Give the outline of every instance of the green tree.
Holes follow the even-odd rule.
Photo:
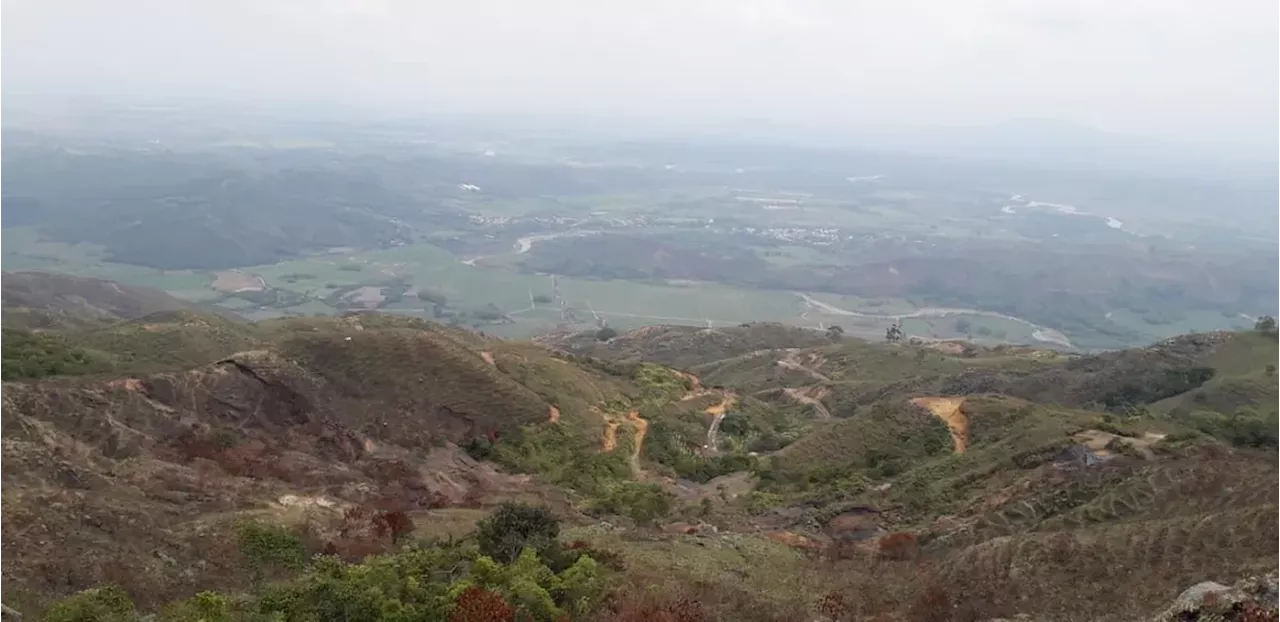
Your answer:
[[[843,336],[845,331],[841,326],[837,325],[833,325],[828,327],[826,333],[828,337],[833,340],[839,340]]]
[[[598,341],[608,341],[616,337],[618,334],[615,329],[606,326],[601,328],[597,331],[595,336]]]
[[[886,342],[895,343],[899,342],[904,338],[905,334],[899,323],[895,323],[886,329]]]
[[[971,322],[967,319],[963,318],[955,319],[954,325],[954,329],[957,333],[964,334],[968,334],[972,327]]]
[[[504,503],[487,517],[478,523],[476,537],[481,553],[503,563],[509,563],[515,560],[525,548],[541,553],[549,552],[556,546],[559,533],[559,521],[548,507],[516,503]]]
[[[1277,322],[1275,318],[1269,315],[1265,315],[1258,318],[1254,327],[1256,331],[1266,333],[1277,333]]]
[[[450,592],[460,606],[467,594],[476,594],[476,588],[498,594],[515,609],[516,619],[529,619],[548,622],[561,619],[570,613],[580,616],[588,613],[593,607],[601,588],[598,565],[590,556],[582,555],[560,574],[555,574],[532,548],[526,548],[509,564],[501,564],[487,556],[480,556],[471,566],[468,575],[451,586]]]

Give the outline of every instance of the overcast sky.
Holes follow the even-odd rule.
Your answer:
[[[401,106],[405,109],[640,114],[671,118],[752,117],[846,128],[883,125],[983,124],[1017,118],[1050,118],[1150,136],[1276,143],[1280,84],[1278,0],[635,0],[4,0],[2,46],[4,92],[229,95]]]

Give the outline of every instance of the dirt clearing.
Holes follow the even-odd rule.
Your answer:
[[[217,273],[211,287],[219,292],[231,293],[255,291],[264,291],[267,287],[264,279],[257,275],[234,271],[226,271]]]

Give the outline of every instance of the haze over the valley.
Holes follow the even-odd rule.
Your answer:
[[[22,95],[92,95],[118,99],[219,97],[234,100],[274,100],[289,104],[351,104],[401,113],[464,112],[591,117],[608,126],[641,119],[690,130],[760,133],[772,123],[794,132],[848,133],[889,145],[921,145],[922,138],[907,128],[984,126],[1026,119],[1052,120],[1059,124],[1007,130],[1033,144],[1080,143],[1104,150],[1113,143],[1062,136],[1067,123],[1190,146],[1241,161],[1275,159],[1278,103],[1277,4],[1268,0],[1107,2],[1102,0],[900,2],[671,0],[631,2],[489,0],[463,3],[398,0],[252,1],[18,0],[6,2],[3,23],[3,74],[7,105]],[[954,137],[931,137],[953,149]]]

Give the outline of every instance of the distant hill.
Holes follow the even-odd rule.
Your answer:
[[[624,361],[650,361],[681,368],[742,355],[761,350],[827,345],[832,342],[824,332],[776,323],[751,323],[733,327],[707,329],[698,327],[667,325],[646,327],[623,333],[602,342],[593,331],[564,334],[548,334],[534,340],[545,346],[595,358]]]
[[[421,214],[404,195],[390,190],[373,176],[350,170],[334,170],[328,162],[297,162],[280,170],[248,170],[234,159],[211,155],[115,151],[76,153],[55,149],[20,148],[4,153],[6,227],[32,226],[52,240],[102,246],[106,260],[165,269],[215,269],[277,262],[306,252],[345,246],[375,248],[409,238],[401,218]]]
[[[193,309],[192,305],[159,290],[124,285],[106,280],[43,272],[4,272],[0,279],[3,290],[2,295],[5,326],[11,328],[77,328],[136,318],[156,312]]]

